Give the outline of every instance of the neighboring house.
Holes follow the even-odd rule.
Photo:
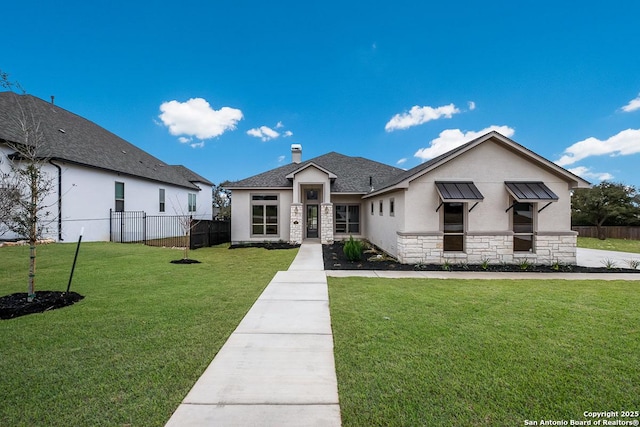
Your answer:
[[[84,227],[83,241],[110,241],[110,211],[143,211],[149,215],[170,215],[191,214],[200,219],[212,219],[212,183],[184,166],[169,165],[92,122],[63,109],[58,106],[29,95],[18,95],[12,92],[2,92],[0,96],[0,172],[9,172],[8,158],[14,153],[6,143],[14,143],[22,137],[16,121],[24,117],[38,125],[44,141],[41,149],[43,158],[50,159],[43,169],[55,182],[53,192],[48,196],[52,222],[46,223],[45,236],[59,241],[77,239],[80,231]],[[0,238],[17,237],[4,234]]]
[[[225,186],[232,191],[232,243],[277,240],[299,243],[306,239],[317,239],[324,244],[352,236],[368,240],[403,263],[482,262],[486,260],[492,263],[517,263],[525,258],[532,263],[575,263],[577,234],[571,230],[571,190],[590,186],[588,182],[496,132],[491,132],[409,170],[403,170],[359,157],[350,157],[333,152],[302,162],[300,145],[292,145],[293,163]]]

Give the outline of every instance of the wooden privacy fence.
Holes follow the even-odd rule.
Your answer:
[[[186,228],[190,225],[191,233],[190,249],[195,249],[230,242],[231,238],[230,233],[231,229],[230,221],[194,220],[188,216],[170,215],[148,215],[143,211],[126,211],[122,212],[110,211],[110,238],[111,242],[128,243],[143,243],[150,246],[179,247],[185,247],[188,243]]]
[[[624,226],[603,226],[602,229],[606,238],[611,238],[633,240],[640,240],[640,227]],[[593,226],[572,226],[572,230],[577,231],[580,237],[588,237],[599,238],[598,234],[597,227]]]

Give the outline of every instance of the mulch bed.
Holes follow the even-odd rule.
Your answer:
[[[30,314],[38,313],[61,308],[71,305],[85,297],[75,292],[43,291],[36,291],[36,296],[32,302],[27,302],[27,293],[16,293],[6,296],[0,297],[0,319],[9,319]]]
[[[374,270],[407,271],[467,271],[490,272],[511,272],[515,273],[524,272],[555,273],[640,273],[639,269],[615,268],[600,268],[561,264],[554,268],[550,265],[529,265],[525,270],[521,265],[499,264],[492,264],[485,267],[481,265],[468,264],[452,262],[448,264],[401,264],[396,260],[384,255],[382,251],[375,248],[369,253],[364,253],[361,261],[348,261],[343,252],[343,242],[335,242],[330,245],[323,245],[324,270]]]
[[[196,260],[190,259],[180,259],[178,260],[174,260],[170,261],[170,263],[177,264],[196,264],[201,262]]]
[[[301,246],[298,244],[292,244],[285,242],[252,242],[254,243],[234,244],[229,246],[229,249],[254,248],[263,248],[268,250],[291,249],[295,248],[299,248]]]

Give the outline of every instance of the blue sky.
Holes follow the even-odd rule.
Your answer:
[[[0,67],[32,94],[48,101],[54,94],[56,104],[102,126],[166,162],[185,165],[214,182],[242,179],[291,161],[290,144],[302,144],[303,160],[333,151],[408,168],[494,128],[528,148],[597,184],[602,179],[640,186],[640,3],[635,0],[605,2],[519,1],[377,2],[325,0],[321,2],[195,1],[113,1],[13,2],[3,6],[3,44]]]

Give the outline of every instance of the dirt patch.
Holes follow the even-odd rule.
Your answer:
[[[36,296],[32,302],[27,302],[27,293],[16,293],[6,296],[0,297],[0,319],[9,319],[30,314],[40,313],[51,310],[62,308],[73,304],[81,300],[85,297],[75,292],[43,291],[36,291]]]
[[[639,269],[613,268],[598,268],[564,264],[542,265],[524,263],[518,264],[495,264],[481,265],[451,262],[446,262],[442,264],[402,264],[387,255],[382,251],[372,246],[367,245],[361,261],[348,261],[343,250],[343,242],[336,242],[330,245],[323,245],[324,270],[374,270],[419,271],[467,271],[490,272],[510,272],[514,273],[523,272],[556,273],[640,273]]]

